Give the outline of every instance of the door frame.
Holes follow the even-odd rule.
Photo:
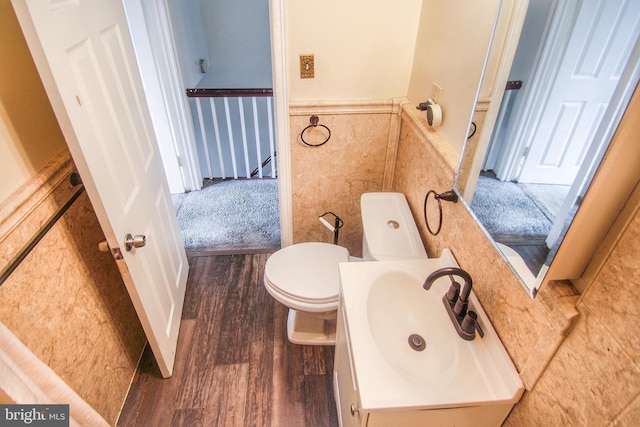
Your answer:
[[[286,8],[286,0],[269,0],[270,17],[273,90],[275,117],[275,128],[278,163],[278,181],[280,212],[281,245],[283,247],[293,244],[292,206],[291,161],[289,118],[289,104],[287,63]]]
[[[159,83],[159,89],[164,100],[164,108],[167,118],[167,124],[171,131],[174,146],[168,147],[161,147],[162,151],[175,153],[175,159],[168,159],[165,161],[176,162],[175,166],[181,170],[181,178],[184,191],[196,191],[201,189],[203,177],[196,148],[195,135],[193,130],[191,112],[182,84],[183,79],[178,66],[178,62],[174,39],[166,0],[141,1],[137,0],[122,0],[126,4],[137,2],[144,13],[145,25],[149,38],[149,47],[152,51]],[[164,141],[159,139],[160,144]]]
[[[289,135],[289,114],[286,23],[286,0],[269,0],[273,89],[275,132],[278,162],[278,183],[280,214],[281,243],[283,247],[293,244],[291,171]],[[155,23],[156,27],[150,36],[162,40],[166,48],[162,58],[165,68],[158,71],[160,79],[165,85],[166,90],[181,93],[181,80],[177,62],[173,37],[168,18],[166,0],[155,0],[151,2],[142,2],[144,6],[154,8],[159,15]],[[199,190],[202,185],[202,175],[199,164],[192,125],[193,121],[186,97],[181,97],[182,102],[173,112],[173,117],[180,125],[180,129],[185,135],[181,151],[188,154],[179,158],[185,181],[185,190]],[[168,108],[168,115],[172,113]]]

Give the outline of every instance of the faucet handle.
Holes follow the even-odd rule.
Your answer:
[[[458,318],[458,322],[461,319],[466,318],[467,313],[468,301],[463,300],[460,296],[455,303],[453,307],[453,311],[454,315]]]
[[[461,285],[456,281],[452,278],[451,280],[451,284],[446,294],[446,298],[448,302],[452,305],[455,304],[459,297],[460,293]]]
[[[471,336],[475,335],[475,331],[479,332],[480,337],[484,337],[484,333],[478,322],[477,318],[477,314],[473,311],[469,310],[463,320],[461,326],[462,331],[466,334]]]

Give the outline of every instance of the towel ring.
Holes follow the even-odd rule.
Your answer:
[[[300,135],[302,142],[308,146],[315,147],[323,145],[328,142],[331,136],[331,132],[329,128],[323,124],[319,124],[319,119],[317,115],[312,115],[310,119],[310,125],[304,128]],[[304,134],[308,129],[318,127],[316,126],[321,126],[327,130],[328,134],[327,138],[321,143],[317,144],[311,144],[304,140]]]
[[[455,203],[459,200],[457,194],[453,190],[449,191],[439,194],[433,190],[429,190],[426,195],[424,201],[424,206],[423,211],[425,224],[430,234],[434,236],[438,235],[441,231],[443,216],[442,205],[441,201],[443,200]],[[427,206],[429,197],[432,193],[438,204],[439,216],[438,225],[436,231],[433,231],[430,226],[427,215]]]

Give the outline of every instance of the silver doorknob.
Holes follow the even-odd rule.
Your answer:
[[[144,235],[140,235],[132,236],[129,232],[125,237],[125,250],[128,252],[132,250],[134,248],[140,248],[145,246],[146,244],[146,236]]]

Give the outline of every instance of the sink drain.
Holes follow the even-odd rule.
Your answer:
[[[411,334],[408,339],[409,344],[412,349],[418,351],[423,351],[426,347],[426,343],[424,339],[420,335],[416,334]]]

